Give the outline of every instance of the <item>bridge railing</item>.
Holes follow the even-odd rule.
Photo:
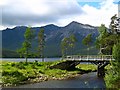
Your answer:
[[[70,56],[66,56],[65,59],[68,60],[99,60],[102,61],[100,60],[107,61],[114,60],[113,56],[111,55],[68,55]]]

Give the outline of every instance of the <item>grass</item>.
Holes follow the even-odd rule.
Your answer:
[[[76,66],[77,68],[87,71],[91,70],[89,71],[93,71],[97,70],[97,66],[93,64],[80,64]]]
[[[9,86],[23,84],[28,83],[32,83],[44,81],[51,79],[59,79],[57,80],[65,79],[76,76],[77,75],[79,74],[77,73],[84,73],[96,70],[96,69],[95,65],[87,64],[81,64],[77,66],[76,65],[76,69],[71,71],[64,70],[58,69],[50,69],[49,66],[57,64],[62,61],[48,62],[36,62],[38,61],[32,62],[27,62],[29,63],[23,62],[10,62],[4,61],[6,62],[2,62],[2,71],[1,69],[2,77],[2,86]]]

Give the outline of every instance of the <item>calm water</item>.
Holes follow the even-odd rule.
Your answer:
[[[25,58],[0,58],[0,60],[7,61],[12,61],[16,62],[25,61]],[[61,58],[45,58],[44,61],[52,61],[61,60]],[[32,62],[36,60],[41,62],[43,60],[40,58],[28,58],[28,61]]]
[[[83,74],[82,76],[78,76],[74,78],[66,80],[53,80],[41,82],[40,83],[30,84],[18,86],[15,88],[105,88],[105,83],[103,79],[104,78],[98,78],[96,74],[96,72],[91,72],[93,73]]]
[[[0,60],[5,61],[11,61],[16,62],[25,61],[25,58],[0,58]],[[55,61],[63,59],[61,58],[45,58],[44,61],[46,62],[51,61]],[[28,61],[32,62],[36,60],[41,62],[43,60],[40,58],[28,58]],[[80,62],[83,64],[92,64],[89,62]]]

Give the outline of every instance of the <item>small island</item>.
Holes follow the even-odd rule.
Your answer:
[[[13,62],[3,61],[2,64],[2,70],[3,68],[2,73],[2,87],[9,87],[19,85],[34,83],[36,83],[49,80],[61,80],[65,79],[74,78],[76,76],[81,75],[87,73],[96,71],[96,69],[97,69],[95,65],[91,64],[80,64],[76,66],[76,69],[72,70],[68,70],[54,69],[50,69],[49,67],[57,64],[64,61],[65,60],[57,60],[59,61],[49,62],[40,62],[36,61],[32,62],[25,63],[27,62]]]

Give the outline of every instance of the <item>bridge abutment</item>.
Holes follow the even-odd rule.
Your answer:
[[[105,71],[104,67],[102,67],[99,65],[98,64],[97,71],[97,76],[100,77],[104,77],[105,75]]]

